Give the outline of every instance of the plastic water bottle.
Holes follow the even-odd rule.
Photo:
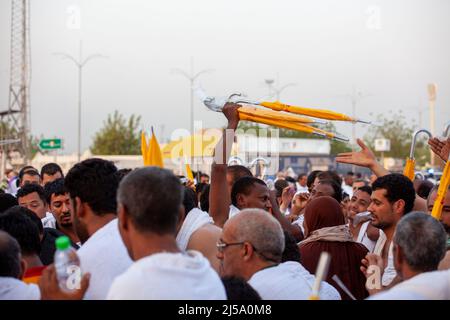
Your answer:
[[[75,290],[80,289],[80,284],[82,275],[80,265],[80,261],[75,249],[71,247],[70,240],[67,236],[62,236],[57,238],[55,242],[57,251],[56,249],[54,260],[54,263],[57,277],[60,288],[65,291],[71,291]]]

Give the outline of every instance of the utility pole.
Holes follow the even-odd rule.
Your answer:
[[[78,70],[78,117],[77,140],[77,156],[78,162],[80,162],[81,156],[81,122],[82,100],[82,75],[83,67],[91,60],[95,58],[107,58],[106,56],[99,54],[92,54],[83,59],[82,50],[82,41],[80,41],[79,48],[79,55],[78,59],[77,59],[70,55],[65,53],[56,53],[54,54],[71,61],[75,64]]]

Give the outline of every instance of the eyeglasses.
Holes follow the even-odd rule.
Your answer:
[[[216,246],[218,250],[218,251],[222,253],[225,249],[226,247],[236,245],[241,245],[245,243],[245,242],[228,243],[222,242],[218,242],[217,241]]]

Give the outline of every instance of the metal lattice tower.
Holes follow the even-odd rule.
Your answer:
[[[8,109],[7,111],[0,112],[0,116],[3,123],[6,123],[9,128],[5,133],[2,125],[1,139],[20,139],[20,144],[12,145],[13,148],[19,151],[26,164],[30,157],[29,137],[30,129],[29,86],[31,74],[30,46],[29,27],[29,19],[30,5],[29,0],[12,0],[11,7],[11,30],[10,53],[10,79]]]

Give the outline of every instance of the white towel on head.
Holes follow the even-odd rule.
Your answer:
[[[207,212],[205,212],[197,208],[193,208],[186,216],[184,221],[177,235],[176,240],[178,246],[181,250],[186,251],[189,240],[193,233],[203,226],[207,224],[213,224],[214,222]]]

